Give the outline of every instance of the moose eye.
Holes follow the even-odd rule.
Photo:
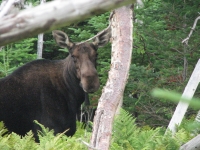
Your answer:
[[[73,55],[70,56],[73,58],[74,62],[78,61],[77,60],[77,58]]]

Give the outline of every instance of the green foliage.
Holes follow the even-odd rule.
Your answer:
[[[173,101],[171,102],[177,103],[181,101],[181,102],[185,103],[189,103],[189,106],[187,106],[192,108],[190,109],[199,110],[200,108],[200,99],[198,98],[194,98],[190,99],[186,97],[182,97],[182,95],[176,92],[166,90],[158,89],[154,89],[152,92],[152,96],[159,98],[160,98],[161,101],[166,100]],[[188,133],[191,133],[195,135],[200,133],[200,124],[199,122],[195,120],[195,117],[191,115],[189,119],[183,118],[183,121],[182,121],[180,126],[177,127],[178,130],[184,129],[188,131]]]
[[[200,99],[198,98],[194,98],[190,99],[186,97],[181,97],[181,94],[180,94],[176,92],[165,90],[157,89],[155,89],[152,91],[152,95],[156,97],[170,100],[177,103],[180,101],[185,103],[189,103],[191,108],[198,110],[200,109]]]
[[[169,0],[165,1],[161,0],[156,0],[152,1],[145,1],[143,8],[138,9],[134,9],[135,15],[137,21],[134,25],[134,43],[133,60],[135,64],[147,66],[149,65],[157,71],[163,72],[165,76],[166,73],[171,74],[177,73],[179,70],[180,75],[184,67],[183,64],[183,56],[188,60],[188,68],[191,69],[197,61],[199,57],[198,55],[199,51],[198,33],[200,32],[198,25],[197,26],[194,33],[191,37],[188,47],[184,47],[182,43],[181,44],[182,39],[186,38],[196,17],[198,16],[198,6],[200,3],[198,0],[191,1],[193,2],[187,1],[183,2],[179,0],[175,1]],[[165,72],[162,71],[165,70]]]
[[[146,67],[133,64],[130,66],[129,77],[125,90],[124,95],[123,108],[125,109],[135,117],[137,117],[136,122],[141,126],[149,125],[153,127],[163,126],[167,126],[172,114],[168,113],[173,111],[173,106],[175,106],[176,105],[166,100],[164,101],[160,101],[155,98],[152,98],[151,94],[151,90],[155,88],[155,86],[162,87],[167,84],[168,81],[161,77],[160,72],[155,72],[154,69],[149,66]]]
[[[156,0],[152,1],[148,0],[144,2],[144,8],[134,8],[134,19],[135,17],[133,39],[134,45],[133,49],[132,62],[129,73],[130,74],[124,94],[123,108],[130,112],[134,116],[136,117],[136,122],[141,126],[149,125],[152,127],[167,126],[172,116],[176,105],[165,99],[161,101],[157,98],[151,96],[151,90],[157,87],[182,93],[193,69],[199,58],[199,47],[200,49],[199,40],[199,22],[197,25],[195,31],[191,37],[187,46],[185,46],[181,43],[183,39],[187,37],[195,19],[198,15],[198,8],[200,1],[196,0],[192,1],[184,1],[179,0],[175,1],[169,0],[165,1],[161,0]],[[188,118],[197,112],[189,109],[186,115]],[[198,88],[195,95],[199,98],[199,88]],[[186,78],[183,76],[186,71]],[[186,64],[184,66],[184,60],[186,60]]]
[[[4,135],[7,131],[7,129],[5,129],[3,124],[4,123],[0,122],[0,149],[3,150],[25,150],[29,149],[34,150],[38,149],[38,145],[39,144],[35,143],[32,132],[28,132],[27,135],[22,138],[18,135],[14,133]]]
[[[171,132],[167,132],[165,133],[165,129],[160,127],[153,129],[148,126],[140,128],[136,125],[135,120],[130,113],[122,109],[121,109],[120,113],[114,120],[112,136],[110,150],[178,150],[180,146],[188,141],[192,138],[192,134],[183,128],[179,128],[178,132],[172,136]],[[82,142],[90,143],[91,132],[86,132],[88,131],[82,128],[82,123],[77,122],[77,131],[73,137],[68,137],[64,134],[65,132],[58,134],[54,136],[54,131],[44,127],[44,126],[36,121],[34,122],[41,127],[41,131],[38,131],[39,143],[35,142],[31,131],[27,133],[27,135],[22,138],[18,135],[14,133],[8,134],[1,136],[7,131],[4,127],[2,121],[0,124],[0,149],[5,150],[13,150],[11,149],[19,150],[17,149],[24,150],[28,149],[35,150],[69,150],[67,149],[76,150],[84,150],[88,149],[86,145]]]
[[[29,149],[34,150],[67,150],[69,149],[74,150],[78,150],[78,149],[82,150],[86,150],[88,148],[82,143],[83,139],[86,143],[87,142],[89,141],[90,133],[85,133],[84,129],[80,128],[80,123],[78,123],[78,128],[76,134],[72,137],[68,137],[64,134],[65,132],[58,134],[54,137],[54,131],[47,128],[46,128],[42,125],[36,121],[34,122],[41,127],[41,131],[38,131],[39,141],[39,143],[36,143],[33,137],[33,135],[31,131],[27,133],[27,135],[22,138],[18,135],[14,133],[8,134],[2,136],[7,130],[3,127],[3,123],[1,121],[0,136],[0,149],[3,150],[25,150]]]
[[[163,150],[178,150],[181,145],[186,142],[193,137],[186,130],[182,129],[177,132],[173,137],[171,133],[171,132],[164,133],[165,129],[160,127],[155,129],[147,128],[148,129],[142,128],[138,128],[135,123],[135,119],[133,119],[131,114],[130,114],[126,111],[122,109],[119,115],[116,117],[115,122],[113,128],[113,136],[111,146],[111,150]]]
[[[67,133],[67,129],[65,132],[58,134],[55,137],[54,135],[54,131],[44,127],[44,126],[40,124],[36,121],[35,120],[36,124],[37,124],[41,127],[42,131],[38,131],[38,133],[40,144],[38,145],[40,145],[39,149],[43,150],[43,149],[47,150],[51,150],[53,149],[58,150],[56,149],[63,150],[69,149],[74,150],[81,149],[83,150],[87,148],[86,146],[81,143],[81,138],[83,138],[84,140],[88,140],[85,142],[88,142],[89,138],[84,135],[84,129],[81,128],[81,125],[83,124],[78,123],[78,129],[76,133],[73,137],[67,137],[65,134],[66,131]],[[89,133],[88,135],[90,135]]]
[[[36,59],[36,51],[34,51],[34,42],[36,42],[36,38],[29,38],[31,39],[26,39],[20,42],[12,44],[5,46],[1,52],[0,53],[0,77],[2,77],[6,76],[16,69],[17,68],[25,63],[26,63],[32,60]]]
[[[176,149],[184,142],[191,138],[186,129],[188,125],[186,118],[183,124],[184,128],[180,127],[180,130],[174,138],[169,134],[164,136],[163,128],[155,128],[162,126],[167,126],[172,115],[176,104],[169,102],[166,98],[160,101],[160,97],[152,97],[150,93],[153,88],[157,87],[175,91],[182,92],[193,69],[199,57],[199,23],[189,41],[189,45],[185,47],[180,43],[188,34],[195,19],[198,15],[200,1],[196,0],[190,1],[184,1],[179,0],[175,1],[169,0],[165,1],[159,0],[150,1],[146,0],[143,8],[134,9],[135,19],[140,20],[134,23],[134,31],[133,35],[134,41],[134,46],[132,58],[132,64],[130,68],[130,74],[124,94],[123,108],[130,113],[125,112],[123,117],[116,119],[114,127],[112,143],[111,149],[119,150],[124,149]],[[89,137],[91,133],[81,129],[79,125],[76,134],[71,138],[67,137],[61,133],[54,137],[53,132],[44,128],[39,124],[43,130],[38,133],[41,141],[39,144],[34,143],[31,131],[26,137],[22,139],[17,135],[13,133],[0,139],[0,149],[17,149],[19,147],[33,149],[87,149],[81,143],[79,138],[89,141]],[[31,38],[5,47],[0,53],[0,77],[4,77],[23,64],[36,58],[36,38]],[[92,17],[86,20],[61,29],[67,33],[73,42],[79,42],[90,38],[103,29],[108,26],[109,11],[107,13]],[[111,52],[111,47],[109,43],[108,45],[98,50],[98,65],[97,67],[101,84],[101,88],[93,94],[89,94],[92,107],[96,107],[103,87],[107,81],[108,71],[110,70]],[[52,37],[51,33],[46,33],[44,37],[44,48],[43,57],[47,59],[64,59],[68,54],[67,49],[60,49],[55,43]],[[187,71],[187,77],[184,81],[180,78],[185,68]],[[183,64],[184,56],[187,60],[187,69]],[[189,119],[194,114],[190,109],[189,112]],[[197,98],[200,95],[198,87],[196,94]],[[1,135],[7,130],[3,129],[0,132]],[[39,1],[34,1],[35,6]],[[132,120],[132,115],[137,118]],[[192,125],[191,129],[196,128]],[[140,126],[141,128],[137,127],[136,124]]]

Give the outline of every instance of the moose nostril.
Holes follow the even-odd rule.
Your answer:
[[[99,79],[97,73],[96,75],[92,74],[94,75],[88,74],[82,74],[81,79],[81,85],[84,91],[88,93],[92,93],[97,91],[98,90],[100,85],[99,83]]]

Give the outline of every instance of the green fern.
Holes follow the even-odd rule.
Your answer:
[[[126,111],[122,109],[120,113],[115,119],[113,129],[113,135],[111,143],[111,150],[122,150],[120,149],[129,150],[178,150],[180,146],[184,143],[185,143],[190,139],[192,138],[190,133],[185,130],[186,129],[180,129],[173,137],[171,131],[166,134],[164,133],[165,129],[161,128],[152,129],[150,128],[138,128],[135,123],[135,119]]]
[[[124,148],[127,148],[127,145],[129,148],[129,142],[130,144],[133,138],[133,137],[139,133],[139,131],[136,126],[135,123],[135,119],[133,119],[131,115],[126,111],[122,109],[121,110],[119,116],[117,116],[114,122],[113,131],[113,137],[112,139],[115,144],[110,147],[112,148],[114,146],[115,148],[117,143],[119,145],[117,146],[120,146]]]
[[[22,138],[20,138],[22,137],[16,134],[17,133],[5,134],[7,131],[8,130],[4,127],[3,122],[0,122],[0,149],[3,150],[25,150],[29,149],[34,150],[38,149],[38,145],[39,144],[35,143],[33,136],[33,133],[31,131],[27,133],[27,135]]]
[[[38,133],[40,144],[38,150],[66,150],[70,149],[71,150],[76,150],[78,149],[83,150],[88,148],[82,143],[81,144],[80,138],[87,139],[89,140],[89,138],[84,136],[84,130],[80,128],[81,124],[79,122],[78,127],[78,129],[76,133],[73,137],[67,137],[65,134],[66,131],[67,133],[67,129],[65,132],[58,134],[55,137],[54,135],[54,131],[44,127],[44,126],[36,121],[34,122],[39,125],[41,127],[41,131],[38,131]]]
[[[113,129],[113,133],[111,143],[110,150],[178,150],[181,145],[186,142],[192,138],[191,134],[184,128],[180,129],[173,137],[171,131],[164,134],[165,129],[161,128],[152,129],[147,127],[143,128],[136,127],[135,121],[130,114],[126,111],[122,109],[120,114],[115,118]],[[67,137],[64,133],[58,134],[54,137],[54,131],[50,130],[36,121],[34,122],[41,127],[41,131],[38,131],[39,141],[41,142],[37,143],[34,140],[32,131],[28,132],[26,136],[22,137],[14,133],[4,135],[7,131],[4,126],[2,122],[0,122],[0,150],[25,150],[29,149],[34,150],[69,150],[67,149],[74,150],[88,150],[87,146],[84,145],[82,141],[89,143],[91,135],[91,132],[87,132],[87,130],[82,129],[82,124],[77,122],[77,130],[76,134],[72,137]]]
[[[9,139],[7,142],[12,150],[14,149],[15,150],[28,150],[26,149],[36,150],[38,149],[38,145],[39,144],[35,143],[33,136],[33,134],[31,131],[27,133],[27,135],[22,138],[20,138],[22,137],[18,135],[15,133],[10,133],[12,134],[8,135]]]

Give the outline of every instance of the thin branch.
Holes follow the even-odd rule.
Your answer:
[[[2,51],[4,47],[5,46],[0,46],[0,51]]]
[[[78,43],[76,44],[81,44],[87,42],[88,42],[94,39],[103,33],[107,32],[105,31],[107,30],[111,30],[111,25],[109,23],[109,26],[105,29],[101,31],[94,36],[84,41]]]
[[[105,29],[98,33],[94,36],[87,40],[83,41],[79,43],[77,44],[79,44],[83,43],[88,42],[94,39],[103,33],[104,33],[108,30],[111,30],[111,18],[113,17],[114,13],[114,11],[112,11],[109,18],[109,26]]]
[[[175,48],[171,48],[171,50],[174,50],[183,55],[185,54],[179,51],[179,50]]]
[[[89,148],[95,150],[100,150],[96,148],[95,148],[88,143],[84,141],[80,138],[77,140],[79,140],[85,145]]]
[[[186,38],[182,41],[182,45],[184,42],[187,46],[188,44],[188,42],[193,32],[196,27],[197,22],[200,18],[200,16],[198,16],[195,20],[193,26],[190,31],[189,36],[188,34],[187,38]]]

